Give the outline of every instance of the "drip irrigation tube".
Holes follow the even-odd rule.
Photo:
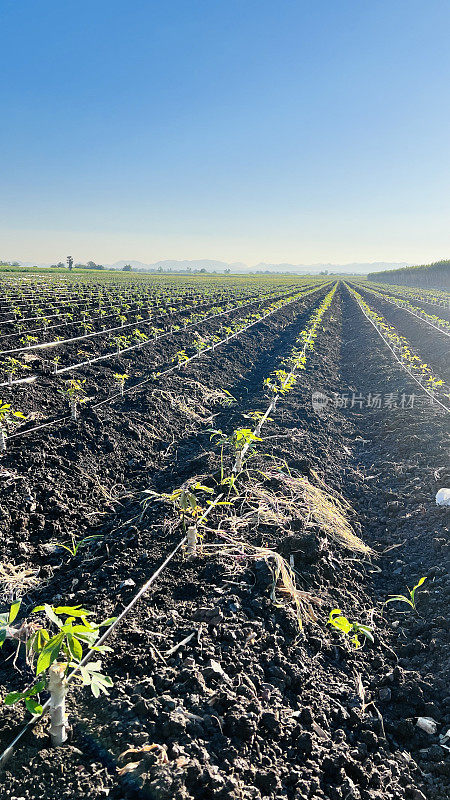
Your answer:
[[[222,340],[198,353],[190,357],[182,366],[184,367],[193,360],[198,358],[222,345],[227,343],[233,338],[244,332],[254,325],[260,322],[288,305],[302,299],[308,294],[305,293],[274,310],[269,312],[262,317],[256,320],[245,327],[226,337]],[[31,428],[17,431],[8,435],[8,440],[30,434],[36,431],[72,419],[71,413],[40,424]],[[151,377],[137,383],[130,387],[125,388],[123,393],[119,392],[96,403],[89,403],[87,407],[96,408],[120,398],[125,395],[137,390],[155,379],[153,375]],[[176,365],[158,373],[157,377],[163,376],[180,369],[180,365]],[[308,293],[313,293],[314,289]]]
[[[448,331],[427,319],[420,313],[420,309],[413,307],[409,308],[409,301],[402,298],[396,298],[392,296],[386,295],[371,289],[366,289],[364,290],[378,298],[397,306],[396,307],[406,311],[437,331],[442,334],[450,337],[450,323],[443,321],[449,329]]]
[[[51,325],[46,329],[42,327],[35,329],[7,333],[0,336],[1,339],[41,332],[52,332],[57,328],[101,321],[116,316],[116,314],[109,314],[104,316],[90,317],[85,320],[80,319]],[[189,306],[175,306],[175,313],[181,313],[184,311],[189,311],[209,305],[209,306],[224,302],[229,302],[229,299],[222,297],[211,298],[207,301],[200,304],[191,303]],[[142,306],[136,306],[136,308],[124,310],[124,314],[133,314],[138,313],[142,310],[148,312],[159,309],[159,305],[152,305],[143,309]],[[0,325],[10,323],[19,323],[41,319],[43,317],[33,317],[29,318],[23,318],[0,321]],[[48,315],[46,319],[58,318],[59,319],[63,316],[67,316],[68,312],[64,312],[59,314]],[[152,321],[158,319],[163,316],[171,316],[173,315],[161,314],[156,317],[151,317]],[[101,308],[109,309],[115,306],[111,304]],[[256,302],[259,298],[255,295],[250,295]],[[145,323],[151,318],[142,321]],[[137,324],[143,320],[133,323]]]
[[[151,344],[163,338],[185,332],[190,329],[201,325],[215,318],[222,316],[227,315],[246,307],[246,306],[255,304],[257,300],[251,300],[239,306],[235,306],[222,312],[208,316],[183,327],[176,331],[170,330],[165,332],[158,336],[146,340],[122,349],[118,352],[106,354],[55,370],[55,374],[65,373],[83,366],[89,365],[100,361],[112,358],[135,349],[138,349]],[[272,298],[265,298],[262,303],[272,301]],[[159,317],[143,323],[146,324],[155,321]]]
[[[159,567],[141,587],[128,604],[95,644],[95,647],[89,650],[77,666],[67,676],[67,684],[71,683],[81,668],[87,664],[93,656],[98,654],[97,648],[103,644],[141,598],[145,594],[187,541],[187,537],[183,536]],[[12,753],[15,747],[28,730],[32,728],[48,709],[50,705],[50,698],[44,704],[40,713],[32,717],[19,732],[0,756],[0,766],[3,766]],[[224,491],[212,501],[199,519],[197,524],[202,523],[224,496]],[[271,409],[275,407],[278,398],[278,394],[271,402],[262,420],[258,424],[259,428],[269,414]],[[313,325],[301,352],[304,353],[316,326]],[[296,374],[293,369],[289,375]],[[227,337],[227,341],[233,337]]]
[[[55,369],[52,374],[55,375],[66,373],[84,366],[89,366],[95,363],[117,357],[127,352],[135,350],[154,343],[162,338],[179,333],[201,325],[206,322],[217,317],[225,315],[241,309],[247,305],[251,305],[257,302],[256,300],[251,300],[239,306],[237,306],[220,313],[209,316],[181,328],[177,331],[167,331],[159,336],[153,337],[146,340],[122,349],[118,352],[109,353],[67,366],[59,369]],[[9,387],[25,383],[31,383],[36,381],[40,376],[36,375],[16,380],[0,383],[0,387]],[[155,321],[161,317],[155,317],[150,320],[145,320],[143,324],[148,324]],[[269,298],[263,299],[263,303],[269,300],[273,303],[273,298]],[[305,292],[305,297],[309,292],[314,292],[315,288]],[[63,344],[64,340],[59,343]]]
[[[35,350],[42,350],[57,347],[75,342],[89,339],[100,336],[106,336],[111,333],[118,331],[122,331],[135,326],[139,323],[133,322],[100,331],[95,331],[81,336],[71,337],[67,339],[55,340],[48,342],[39,343],[26,346],[20,348],[16,348],[0,351],[0,356],[16,353],[23,353]],[[163,314],[151,319],[141,321],[141,324],[148,325],[152,324],[155,320],[166,316],[170,319],[170,315]],[[258,301],[253,299],[239,306],[235,306],[231,311],[246,306]],[[287,292],[284,296],[291,294],[291,292]],[[210,305],[208,302],[202,305]],[[212,305],[216,305],[213,301]]]
[[[160,566],[142,586],[125,608],[106,630],[96,643],[94,648],[89,650],[81,661],[79,665],[71,671],[67,677],[67,683],[71,683],[74,678],[78,673],[81,667],[85,666],[94,655],[98,655],[96,648],[102,645],[120,623],[124,619],[139,600],[148,590],[174,557],[186,541],[186,535],[182,538]],[[50,706],[50,698],[43,705],[41,713],[33,716],[20,731],[9,745],[0,756],[0,766],[3,766],[12,753],[14,748],[27,731],[31,729],[44,714]]]

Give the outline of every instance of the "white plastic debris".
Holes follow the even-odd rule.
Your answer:
[[[448,729],[445,733],[441,734],[440,739],[440,747],[444,747],[448,750],[450,750],[450,729]]]
[[[418,717],[416,725],[421,729],[427,733],[431,735],[435,734],[438,726],[435,720],[430,717]]]
[[[314,721],[313,721],[311,726],[313,730],[320,739],[324,740],[329,739],[329,735],[323,730],[319,724]]]
[[[436,504],[442,506],[450,506],[450,488],[441,488],[436,495]]]

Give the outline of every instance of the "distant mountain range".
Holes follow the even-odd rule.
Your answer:
[[[259,271],[304,273],[316,273],[325,271],[343,273],[358,273],[363,274],[380,270],[393,269],[411,265],[406,262],[372,262],[368,263],[356,262],[345,264],[309,264],[271,263],[261,262],[255,265],[251,266],[241,262],[225,262],[216,260],[201,259],[197,260],[167,260],[149,263],[131,260],[122,260],[106,266],[121,270],[125,265],[129,264],[134,268],[140,270],[192,270],[204,269],[208,271],[215,271],[222,272],[227,269],[234,273],[243,273]]]

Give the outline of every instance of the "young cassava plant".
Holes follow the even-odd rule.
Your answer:
[[[130,376],[126,373],[121,374],[119,373],[114,373],[114,378],[119,387],[120,393],[122,397],[124,393],[125,382],[129,377]]]
[[[10,403],[3,403],[0,399],[0,453],[6,451],[6,438],[8,429],[20,423],[20,419],[25,420],[26,419],[25,415],[20,412],[13,409]]]
[[[71,412],[72,419],[76,420],[78,416],[78,405],[82,403],[86,400],[83,396],[85,393],[84,385],[87,379],[80,380],[74,379],[69,379],[64,382],[64,388],[59,391],[68,399]]]
[[[344,637],[348,637],[354,649],[360,649],[363,645],[358,637],[361,635],[373,643],[374,640],[371,627],[355,622],[350,622],[342,613],[341,609],[333,609],[330,613],[328,623],[329,624],[340,632]]]
[[[29,370],[32,368],[30,366],[10,356],[5,359],[5,361],[2,366],[7,373],[8,377],[8,384],[12,386],[13,380],[15,375],[22,370]]]
[[[102,653],[112,650],[108,646],[96,646],[101,627],[111,625],[115,618],[108,619],[98,624],[87,618],[93,614],[79,605],[71,606],[52,606],[44,604],[33,608],[32,614],[45,614],[47,627],[42,627],[32,623],[28,623],[25,645],[29,661],[35,661],[35,683],[23,692],[13,691],[6,695],[4,702],[9,706],[24,700],[27,709],[33,714],[40,714],[43,710],[40,700],[40,693],[45,690],[50,691],[50,736],[54,745],[59,746],[67,740],[66,696],[69,688],[68,677],[70,670],[78,669],[74,676],[84,685],[90,687],[94,696],[98,697],[101,693],[108,694],[108,688],[112,686],[112,679],[101,672],[101,661],[82,663],[85,648]],[[19,634],[23,628],[13,629],[9,620],[6,637],[15,638],[21,640]],[[13,621],[19,610],[20,602],[14,604]]]
[[[257,436],[250,428],[237,428],[228,436],[220,430],[211,431],[210,439],[216,439],[221,447],[221,483],[229,482],[224,478],[223,471],[223,452],[226,444],[231,448],[235,458],[234,472],[238,474],[242,471],[244,462],[244,457],[246,453],[254,448],[257,442],[262,441],[261,437]]]

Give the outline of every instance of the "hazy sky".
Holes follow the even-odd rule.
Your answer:
[[[302,263],[397,260],[418,263],[450,256],[450,3],[446,0],[157,0],[0,0],[1,49],[0,124],[0,259],[56,261],[72,252],[76,260],[113,261],[124,258],[152,261],[168,258],[215,258],[229,261]]]

